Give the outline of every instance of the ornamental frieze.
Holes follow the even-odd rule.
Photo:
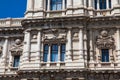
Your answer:
[[[97,36],[96,40],[96,44],[99,49],[105,49],[103,48],[107,49],[105,48],[110,49],[111,49],[115,47],[114,42],[115,42],[114,38],[110,35],[108,35],[108,31],[105,30],[101,31],[101,32],[99,36]]]

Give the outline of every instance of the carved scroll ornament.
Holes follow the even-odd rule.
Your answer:
[[[16,39],[15,42],[15,44],[11,46],[11,49],[10,50],[12,55],[22,55],[23,47],[22,43],[20,39]]]
[[[105,30],[101,31],[101,32],[99,36],[97,36],[96,43],[97,47],[101,49],[108,48],[106,49],[111,49],[115,47],[114,45],[114,41],[115,42],[113,37],[108,35],[108,32]]]

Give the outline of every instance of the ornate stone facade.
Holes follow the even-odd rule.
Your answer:
[[[99,5],[99,1],[96,5],[96,0],[61,0],[62,2],[61,10],[52,10],[51,8],[52,4],[50,4],[52,0],[27,0],[27,9],[24,18],[14,18],[0,19],[0,76],[0,80],[120,80],[120,5],[119,0],[106,0],[106,5],[105,9],[101,9],[101,2]]]

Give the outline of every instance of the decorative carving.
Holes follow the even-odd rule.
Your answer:
[[[10,50],[12,55],[21,55],[23,50],[23,45],[20,39],[16,39],[15,42],[15,44],[11,46],[11,49]]]
[[[102,31],[101,32],[99,36],[97,36],[97,40],[96,43],[97,47],[101,49],[106,48],[111,49],[115,47],[114,45],[114,41],[115,42],[113,37],[108,35],[108,31],[104,30]]]
[[[32,37],[32,39],[37,39],[37,35],[35,33]]]

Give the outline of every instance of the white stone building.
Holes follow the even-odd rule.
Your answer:
[[[14,18],[0,19],[0,76],[0,80],[120,80],[120,0],[27,0],[27,7],[24,18]]]

